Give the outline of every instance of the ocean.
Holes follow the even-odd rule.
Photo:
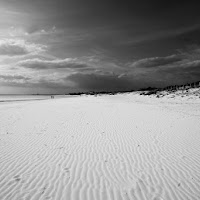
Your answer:
[[[21,101],[34,100],[49,99],[51,98],[51,95],[1,95],[0,93],[0,102],[16,101]]]

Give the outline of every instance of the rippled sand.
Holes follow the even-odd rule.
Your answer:
[[[45,199],[58,200],[121,200],[125,199],[142,200],[200,200],[200,103],[184,101],[173,102],[165,100],[157,100],[147,97],[130,94],[112,96],[87,96],[62,99],[50,99],[42,101],[21,102],[0,104],[0,200],[41,200]]]

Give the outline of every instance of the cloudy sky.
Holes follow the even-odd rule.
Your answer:
[[[11,93],[63,93],[83,91],[124,90],[136,89],[151,86],[161,87],[166,85],[187,83],[200,80],[200,17],[199,13],[200,7],[192,1],[130,0],[122,1],[104,0],[0,0],[0,94]]]

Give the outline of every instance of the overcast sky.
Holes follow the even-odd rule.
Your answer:
[[[193,1],[129,0],[125,1],[101,0],[0,0],[0,93],[63,93],[83,91],[106,91],[136,89],[151,86],[161,87],[166,85],[187,83],[200,80],[200,6]]]

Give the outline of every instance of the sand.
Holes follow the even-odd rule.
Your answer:
[[[189,101],[170,99],[159,99],[133,94],[125,94],[112,96],[88,96],[54,99],[39,101],[0,103],[0,200],[90,200],[196,200],[200,200],[200,100]]]

